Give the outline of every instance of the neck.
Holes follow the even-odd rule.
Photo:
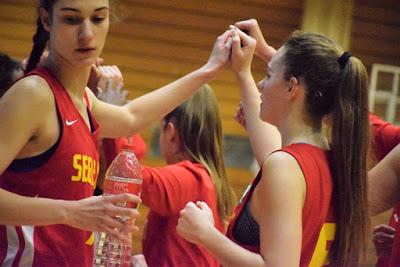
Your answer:
[[[50,54],[44,65],[47,68],[55,75],[58,80],[71,96],[73,98],[82,99],[86,88],[90,73],[91,67],[79,67],[73,66],[60,57]]]
[[[192,160],[192,158],[186,153],[181,151],[176,153],[170,158],[171,159],[166,160],[167,164],[173,164],[186,160]]]
[[[315,127],[310,121],[305,119],[300,116],[296,116],[292,118],[287,118],[278,128],[281,133],[282,137],[282,146],[285,146],[296,143],[304,143],[313,145],[319,147],[323,149],[329,149],[329,145],[327,137],[323,134],[320,127]]]

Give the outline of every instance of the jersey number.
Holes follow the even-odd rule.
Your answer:
[[[312,267],[319,267],[324,266],[329,264],[328,257],[329,249],[328,251],[327,245],[328,241],[333,241],[335,236],[336,224],[332,223],[325,223],[322,228],[320,232],[316,247],[315,249],[309,266]]]

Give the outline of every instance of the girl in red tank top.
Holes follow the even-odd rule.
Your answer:
[[[399,214],[400,204],[395,201],[399,198],[398,189],[398,179],[400,171],[399,164],[400,157],[399,136],[400,128],[385,121],[376,116],[371,114],[370,118],[372,126],[372,131],[374,139],[374,154],[378,163],[369,173],[369,186],[370,190],[369,195],[371,205],[370,210],[372,216],[376,215],[393,207],[392,214],[390,220],[389,225],[380,225],[375,227],[373,240],[377,253],[378,259],[376,267],[392,267],[400,265],[400,241]]]
[[[233,70],[240,84],[246,125],[257,161],[262,167],[255,180],[243,197],[229,226],[227,237],[220,234],[213,226],[210,209],[202,202],[188,204],[182,211],[177,230],[185,239],[205,247],[225,266],[356,266],[365,241],[365,234],[367,229],[366,164],[368,137],[368,99],[365,70],[359,60],[347,53],[343,53],[335,43],[325,37],[316,34],[294,33],[277,52],[266,44],[255,20],[237,22],[233,39],[231,60]],[[258,85],[259,93],[250,72],[251,59],[254,52],[267,62],[267,76]],[[329,116],[331,124],[331,141],[322,133],[322,118]],[[283,149],[275,150],[279,143],[275,141],[276,132],[271,124],[277,127],[281,135]]]
[[[98,58],[104,46],[109,27],[110,5],[109,0],[39,0],[39,14],[32,52],[25,70],[28,75],[15,83],[0,100],[0,150],[4,152],[0,157],[0,223],[7,225],[23,225],[15,227],[0,227],[0,265],[47,266],[92,266],[92,254],[93,235],[87,230],[104,231],[119,236],[115,229],[133,231],[134,227],[130,222],[122,223],[115,215],[134,217],[139,216],[134,210],[118,208],[115,204],[124,201],[140,201],[137,197],[129,194],[117,196],[87,198],[92,195],[98,171],[97,137],[113,138],[130,136],[162,117],[195,92],[200,86],[216,77],[230,57],[231,31],[227,31],[218,38],[209,59],[205,65],[161,89],[131,101],[122,107],[111,105],[98,100],[86,86],[92,66]],[[36,67],[45,47],[49,47],[49,53],[41,68]]]

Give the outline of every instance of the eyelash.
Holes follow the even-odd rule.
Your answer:
[[[77,17],[65,17],[64,21],[68,24],[73,25],[79,24],[81,21],[81,19]]]
[[[65,17],[64,21],[68,24],[72,25],[76,25],[81,23],[82,22],[82,18],[78,17]],[[91,21],[95,24],[99,24],[105,20],[105,17],[97,16],[95,16],[91,18]]]
[[[105,20],[105,17],[97,16],[93,17],[92,17],[91,21],[92,19],[92,23],[93,22],[97,24],[98,24]]]

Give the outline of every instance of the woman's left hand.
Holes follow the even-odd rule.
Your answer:
[[[215,73],[215,75],[224,67],[229,60],[230,55],[231,53],[232,41],[232,37],[233,31],[231,30],[227,30],[221,35],[217,38],[214,44],[213,49],[211,53],[207,63],[204,67],[205,67],[210,70]]]
[[[177,232],[186,240],[195,244],[199,244],[203,243],[201,239],[207,238],[207,233],[214,228],[214,221],[212,211],[205,202],[199,201],[195,204],[192,202],[188,202],[186,206],[180,213],[180,217],[178,221],[177,228]]]

